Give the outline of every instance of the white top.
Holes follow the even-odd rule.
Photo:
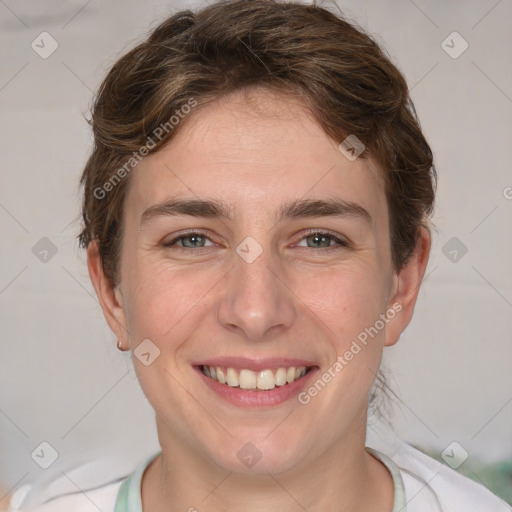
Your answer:
[[[512,508],[481,485],[461,475],[447,466],[436,461],[392,435],[386,435],[385,444],[383,439],[376,438],[370,443],[367,438],[367,451],[384,463],[392,475],[394,484],[394,506],[392,512],[512,512]],[[23,485],[13,496],[7,512],[99,512],[142,512],[140,485],[144,470],[160,452],[156,452],[144,460],[129,474],[93,488],[38,500],[38,489]]]

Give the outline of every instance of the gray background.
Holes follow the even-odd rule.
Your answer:
[[[71,468],[88,461],[103,460],[95,473],[98,480],[127,473],[131,466],[158,448],[152,411],[139,388],[127,353],[119,353],[102,315],[87,274],[84,252],[77,248],[78,179],[91,147],[91,133],[84,119],[94,90],[115,60],[161,20],[180,6],[202,6],[200,2],[46,0],[0,0],[0,143],[1,147],[0,222],[2,237],[0,257],[0,315],[2,328],[0,359],[0,483],[5,493],[37,479],[47,482],[64,474],[70,490],[75,490]],[[414,319],[397,346],[386,350],[385,360],[392,376],[390,384],[397,397],[393,425],[404,440],[441,451],[455,440],[471,455],[489,461],[512,457],[512,340],[512,239],[511,234],[512,198],[511,148],[512,144],[512,57],[512,1],[338,1],[340,8],[381,42],[407,78],[424,131],[434,151],[439,179],[433,250]],[[30,456],[32,451],[45,440],[59,452],[59,458],[48,470],[41,469]],[[43,59],[30,46],[44,30],[52,35],[59,47],[50,57]],[[453,59],[441,44],[455,30],[470,44],[465,52]],[[51,240],[58,252],[49,252],[45,263],[33,248],[44,236]],[[462,48],[460,39],[447,40],[454,53]],[[462,258],[461,243],[468,251]]]

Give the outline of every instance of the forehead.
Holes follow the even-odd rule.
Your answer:
[[[339,141],[332,140],[310,114],[306,106],[299,98],[258,88],[223,97],[207,105],[199,107],[181,121],[182,125],[176,135],[166,146],[142,160],[132,173],[127,200],[139,210],[176,196],[199,197],[215,197],[232,205],[235,214],[247,215],[252,208],[274,212],[279,204],[305,198],[339,197],[347,201],[360,202],[374,215],[381,216],[387,214],[381,173],[370,159],[359,158],[350,162],[338,149]]]

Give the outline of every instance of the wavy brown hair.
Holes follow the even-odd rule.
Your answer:
[[[361,29],[338,14],[319,6],[271,0],[223,0],[198,11],[184,10],[172,15],[151,32],[148,37],[115,63],[98,89],[89,122],[94,132],[94,147],[80,179],[83,186],[83,228],[78,237],[81,247],[86,248],[93,239],[97,241],[105,275],[115,287],[120,279],[118,264],[122,233],[122,210],[131,174],[118,172],[146,143],[158,127],[165,123],[193,98],[200,108],[218,98],[236,91],[257,86],[300,97],[326,133],[339,143],[351,134],[356,135],[366,146],[361,158],[371,157],[382,173],[390,216],[390,237],[393,264],[396,272],[403,267],[415,247],[420,226],[428,227],[428,218],[432,212],[435,192],[436,177],[431,150],[422,133],[404,77],[377,43]],[[185,122],[186,118],[155,143],[149,152],[154,152],[170,141]]]

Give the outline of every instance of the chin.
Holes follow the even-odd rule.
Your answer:
[[[284,432],[281,438],[272,435],[268,436],[268,429],[264,435],[258,436],[245,435],[236,439],[232,439],[230,443],[224,445],[222,452],[211,454],[212,459],[225,470],[240,474],[275,474],[287,472],[299,462],[305,449],[303,442],[299,439],[294,442]]]

